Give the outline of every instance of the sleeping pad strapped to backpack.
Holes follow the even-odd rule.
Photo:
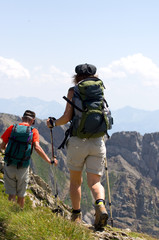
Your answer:
[[[32,145],[33,133],[32,131],[33,127],[29,126],[15,124],[13,127],[5,153],[4,161],[6,162],[8,166],[10,165],[14,165],[18,168],[24,167],[28,167],[30,163],[30,159],[32,151]]]

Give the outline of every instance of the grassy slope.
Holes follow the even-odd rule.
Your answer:
[[[79,225],[73,223],[63,218],[52,213],[50,209],[46,207],[38,207],[33,209],[29,197],[26,197],[26,201],[25,206],[23,211],[15,204],[13,202],[9,202],[5,193],[4,192],[4,186],[0,183],[0,204],[1,208],[0,215],[0,240],[14,240],[12,239],[20,240],[65,240],[93,240],[94,238],[90,231],[83,227]],[[155,240],[156,239],[146,235],[132,232],[128,234],[135,239]],[[116,232],[120,232],[120,230],[113,228],[114,233]],[[105,230],[109,231],[109,228]],[[112,239],[116,239],[115,237]]]
[[[84,239],[90,240],[94,239],[90,231],[83,227],[75,224],[63,218],[52,213],[50,209],[46,207],[42,207],[32,208],[31,200],[27,196],[26,199],[25,206],[23,211],[15,204],[13,202],[9,202],[5,193],[4,192],[4,188],[3,184],[0,184],[0,207],[1,205],[0,214],[0,240],[10,240],[14,239],[19,240],[52,240],[56,239],[61,240],[66,239],[82,240],[86,240]],[[127,234],[135,239],[139,238],[149,240],[156,240],[148,235],[137,233],[131,232]],[[120,229],[113,228],[111,231],[120,232]],[[2,178],[4,174],[0,174],[0,178]],[[106,230],[109,232],[109,226]]]
[[[83,240],[87,239],[89,240],[93,239],[90,232],[85,229],[84,227],[78,226],[65,219],[61,217],[57,217],[56,215],[51,212],[49,208],[41,207],[34,209],[31,206],[30,198],[26,197],[26,202],[24,210],[22,212],[17,205],[7,200],[7,196],[3,193],[4,189],[3,185],[0,185],[0,204],[1,208],[0,215],[0,240],[9,240],[13,239],[20,240],[52,240],[56,239],[60,240],[65,239]]]

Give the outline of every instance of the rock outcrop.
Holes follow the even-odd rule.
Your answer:
[[[129,228],[133,230],[144,232],[158,236],[159,234],[159,178],[159,133],[146,134],[142,137],[139,133],[133,132],[122,132],[113,134],[111,138],[107,143],[107,152],[109,173],[112,184],[111,192],[112,196],[112,206],[115,225],[118,227]]]

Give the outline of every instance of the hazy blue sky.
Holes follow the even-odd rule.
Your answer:
[[[140,109],[154,110],[159,109],[159,10],[159,0],[70,0],[64,1],[56,0],[0,0],[0,98],[12,98],[20,96],[33,96],[45,100],[55,100],[61,103],[65,104],[62,96],[67,94],[67,90],[72,84],[72,78],[75,66],[82,63],[90,63],[96,65],[99,77],[103,80],[106,87],[105,94],[112,109],[118,109],[128,105]]]

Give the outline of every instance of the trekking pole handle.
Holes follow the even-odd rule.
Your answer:
[[[51,127],[50,128],[56,127],[55,126],[55,124],[56,118],[52,117],[49,117],[49,121],[51,125]]]

